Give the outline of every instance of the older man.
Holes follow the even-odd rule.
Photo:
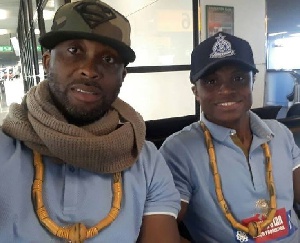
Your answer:
[[[135,53],[130,47],[130,25],[127,19],[108,5],[98,0],[83,0],[64,5],[57,10],[51,30],[40,38],[41,45],[48,50],[43,54],[43,65],[48,78],[31,89],[20,104],[13,104],[0,132],[0,242],[56,242],[62,240],[73,242],[113,242],[132,243],[136,241],[146,243],[174,243],[179,242],[176,219],[180,206],[179,194],[175,187],[170,171],[163,158],[152,143],[145,141],[145,126],[142,117],[130,106],[117,97],[126,74],[126,65],[135,60]]]

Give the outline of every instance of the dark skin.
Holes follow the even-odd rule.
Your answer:
[[[111,103],[115,100],[119,93],[123,81],[126,75],[126,69],[117,51],[110,47],[97,42],[85,40],[69,40],[59,44],[50,52],[45,52],[43,59],[44,68],[48,77],[50,90],[54,101],[56,105],[62,112],[68,122],[79,126],[91,123],[101,118],[110,107]]]
[[[117,97],[127,72],[124,63],[116,50],[108,46],[98,42],[82,39],[78,40],[71,40],[63,42],[56,46],[53,50],[46,52],[43,56],[43,62],[44,68],[48,76],[50,91],[56,106],[62,113],[68,122],[80,126],[92,123],[100,119],[107,111],[110,107],[112,103]],[[179,243],[179,235],[175,218],[170,215],[152,215],[144,216],[143,219],[138,242],[143,243]]]
[[[249,111],[252,105],[253,75],[251,71],[247,71],[234,65],[226,65],[205,76],[200,79],[192,89],[197,101],[200,103],[202,110],[208,120],[214,123],[228,128],[235,129],[238,136],[245,147],[249,149],[252,141],[252,133],[250,127]]]
[[[197,100],[200,104],[206,119],[218,125],[236,130],[236,133],[243,145],[249,151],[252,141],[252,132],[250,126],[250,122],[249,111],[252,105],[252,94],[254,78],[253,72],[235,64],[228,64],[221,67],[200,78],[192,88],[192,90]],[[295,201],[299,203],[300,201],[300,168],[296,168],[293,173],[294,187],[294,193]],[[181,201],[181,210],[178,217],[178,222],[182,221],[187,211],[189,203]],[[182,238],[181,243],[187,243],[188,241]]]

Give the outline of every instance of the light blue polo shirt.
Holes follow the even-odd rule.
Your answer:
[[[123,179],[123,199],[119,216],[111,225],[104,229],[95,237],[85,242],[110,243],[114,242],[131,243],[136,242],[144,215],[159,214],[166,214],[176,217],[180,208],[180,201],[179,194],[175,187],[170,171],[163,158],[152,143],[146,141],[139,158],[134,165],[122,173]],[[35,214],[32,202],[31,189],[34,176],[34,172],[32,151],[19,142],[7,136],[0,130],[0,243],[35,243],[66,242],[55,237],[42,227]],[[67,226],[77,222],[82,222],[89,228],[97,223],[106,216],[112,205],[112,175],[91,173],[65,164],[61,165],[53,163],[49,157],[44,158],[45,172],[43,190],[43,200],[52,220],[61,226]]]
[[[249,163],[242,149],[234,143],[230,136],[236,132],[231,129],[225,128],[212,123],[202,117],[203,121],[211,132],[216,153],[217,164],[221,180],[224,197],[233,215],[239,222],[261,214],[261,209],[257,208],[258,202],[262,199],[269,200],[269,194],[267,190],[265,171],[265,157],[261,145],[266,142],[269,144],[272,158],[273,173],[275,184],[277,200],[277,208],[285,211],[285,216],[288,221],[288,234],[277,242],[291,242],[296,243],[300,242],[298,220],[293,209],[293,169],[300,167],[300,151],[294,141],[293,136],[289,129],[275,120],[262,120],[250,111],[250,121],[253,134],[253,139],[249,153]],[[189,203],[188,210],[184,221],[195,242],[225,242],[259,242],[250,237],[233,229],[221,210],[217,201],[214,182],[209,163],[209,159],[202,130],[197,122],[170,136],[162,146],[160,150],[165,158],[172,172],[176,186],[180,193],[182,201]],[[283,228],[275,228],[279,231]]]

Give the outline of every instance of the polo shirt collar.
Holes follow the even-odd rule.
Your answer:
[[[267,141],[271,140],[274,136],[273,132],[271,130],[263,120],[259,118],[256,114],[251,111],[249,111],[250,117],[250,126],[253,134],[263,140]],[[206,125],[210,132],[213,138],[220,141],[224,141],[231,135],[233,135],[237,132],[233,129],[223,127],[211,122],[206,119],[203,113],[201,113],[201,116],[200,121],[201,121]]]

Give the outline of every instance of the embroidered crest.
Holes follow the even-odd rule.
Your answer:
[[[240,243],[244,242],[248,242],[249,240],[249,239],[246,233],[241,231],[237,231],[236,234],[236,238]]]
[[[74,7],[74,8],[82,17],[87,24],[93,29],[98,26],[98,25],[116,18],[116,16],[114,12],[109,8],[96,2],[95,3],[87,2],[82,2]]]
[[[235,55],[235,51],[231,49],[231,43],[224,38],[227,36],[222,36],[221,32],[216,38],[217,40],[213,46],[212,50],[214,51],[210,54],[210,58],[225,58],[223,57]]]

